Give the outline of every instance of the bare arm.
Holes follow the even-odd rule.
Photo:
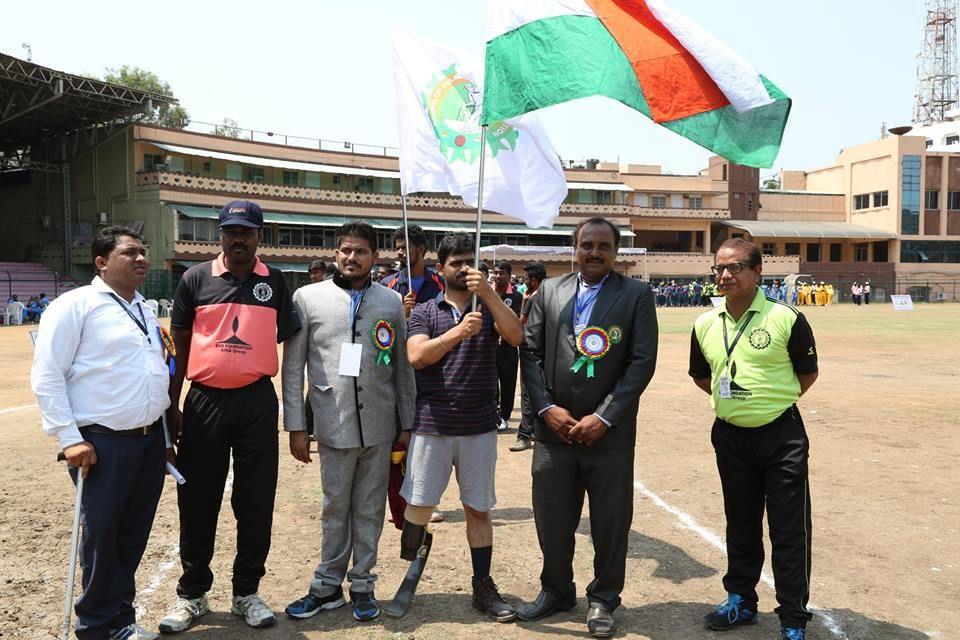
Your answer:
[[[713,394],[712,393],[711,384],[711,378],[691,378],[696,386],[709,395]]]
[[[815,372],[807,374],[798,374],[798,379],[800,383],[801,389],[801,396],[805,394],[812,386],[818,377],[818,372]]]

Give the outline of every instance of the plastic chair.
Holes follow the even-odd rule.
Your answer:
[[[4,318],[4,324],[8,325],[23,325],[23,312],[25,307],[20,301],[13,301],[6,304]]]
[[[170,300],[164,299],[158,300],[158,305],[159,311],[157,315],[159,317],[169,317],[172,304]]]
[[[158,311],[159,307],[158,301],[153,299],[149,299],[151,300],[146,300],[145,304],[152,310],[155,316],[158,315]]]

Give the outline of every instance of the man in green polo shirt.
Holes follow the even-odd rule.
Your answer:
[[[765,297],[759,287],[762,269],[762,254],[752,242],[737,238],[723,242],[716,254],[713,269],[724,303],[698,317],[692,334],[689,373],[699,388],[708,393],[717,416],[711,433],[724,495],[728,567],[723,583],[728,599],[705,617],[706,627],[715,631],[756,622],[758,596],[756,590],[764,560],[762,524],[765,507],[772,546],[772,560],[782,640],[804,640],[806,623],[813,617],[807,609],[811,563],[811,521],[808,476],[808,440],[796,403],[818,377],[817,353],[813,333],[805,317],[793,307]]]

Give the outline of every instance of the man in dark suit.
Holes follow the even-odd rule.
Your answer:
[[[594,578],[586,588],[589,607],[586,626],[594,637],[611,637],[617,630],[612,613],[619,604],[625,577],[627,545],[633,510],[633,466],[639,398],[655,372],[658,332],[653,293],[647,285],[614,272],[621,232],[606,219],[596,218],[583,221],[574,232],[574,246],[580,272],[545,281],[530,306],[521,356],[522,377],[536,418],[535,431],[538,444],[533,454],[533,504],[540,547],[544,558],[541,580],[542,591],[534,602],[517,613],[524,620],[535,620],[576,607],[576,592],[573,578],[574,536],[580,521],[585,491],[590,499],[591,534],[595,551]]]

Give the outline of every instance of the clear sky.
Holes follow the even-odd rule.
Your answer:
[[[488,4],[482,0],[387,0],[251,2],[247,0],[146,3],[115,0],[4,2],[0,22],[0,52],[26,58],[22,43],[31,44],[34,62],[69,72],[102,74],[104,68],[129,64],[147,68],[166,80],[194,120],[217,123],[230,116],[242,127],[319,138],[392,146],[398,142],[391,64],[391,26],[397,24],[440,43],[454,44],[482,56]],[[910,122],[924,15],[922,0],[669,0],[672,4],[733,48],[793,98],[794,107],[776,168],[807,169],[831,163],[841,148],[878,138],[883,121],[892,126]],[[664,165],[665,172],[693,173],[706,165],[709,152],[659,127],[635,111],[603,98],[595,98],[545,109],[540,117],[561,157]]]

